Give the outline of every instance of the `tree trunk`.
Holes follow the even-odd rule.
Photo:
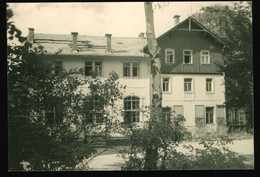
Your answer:
[[[153,110],[151,111],[161,109],[162,94],[161,87],[161,70],[160,49],[158,46],[157,41],[155,36],[154,23],[153,15],[152,2],[144,2],[145,13],[146,19],[146,31],[148,47],[148,50],[146,50],[146,53],[150,55],[152,80],[152,88],[151,99],[152,97],[151,107],[156,109],[151,109]],[[155,138],[148,144],[148,148],[146,149],[145,162],[144,169],[148,170],[151,169],[157,169],[158,151],[157,137],[153,137]],[[149,126],[150,129],[152,129],[152,126]],[[150,119],[154,119],[151,116]]]

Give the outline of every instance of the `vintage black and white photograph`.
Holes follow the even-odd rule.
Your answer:
[[[254,152],[253,65],[252,3],[248,1],[166,1],[164,2],[54,2],[6,3],[7,66],[8,146],[8,172],[75,171],[105,171],[198,170],[255,170]]]

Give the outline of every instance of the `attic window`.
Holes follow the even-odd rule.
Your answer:
[[[188,49],[184,50],[183,51],[183,59],[185,64],[192,64],[192,50]]]
[[[165,52],[165,63],[175,63],[175,58],[174,49],[166,49]]]
[[[210,55],[209,51],[205,50],[202,50],[201,53],[201,64],[210,64]]]

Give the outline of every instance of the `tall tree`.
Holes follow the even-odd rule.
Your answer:
[[[233,6],[228,6],[216,5],[202,8],[200,12],[194,14],[193,16],[202,24],[213,32],[225,43],[225,47],[222,53],[224,62],[220,67],[220,71],[225,72],[226,101],[226,107],[229,108],[235,107],[242,108],[246,108],[247,129],[253,128],[253,53],[252,30],[252,2],[244,2],[234,3]]]
[[[146,29],[147,43],[147,47],[145,51],[150,57],[151,65],[152,83],[152,94],[151,96],[152,100],[151,105],[154,109],[152,110],[156,111],[160,110],[161,111],[162,100],[161,79],[161,67],[160,50],[155,35],[154,24],[153,11],[152,2],[144,2],[145,13],[146,21]],[[158,141],[156,135],[149,144],[146,151],[145,162],[144,170],[145,169],[156,169],[158,157],[158,148],[157,143]],[[150,124],[155,120],[152,120],[157,118],[152,113],[150,119],[152,119]],[[152,125],[149,125],[149,129],[154,129]]]

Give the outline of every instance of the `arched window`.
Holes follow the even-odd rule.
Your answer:
[[[138,97],[131,96],[124,98],[124,122],[129,123],[135,122],[139,122],[140,120],[140,112],[139,108],[140,100]]]

